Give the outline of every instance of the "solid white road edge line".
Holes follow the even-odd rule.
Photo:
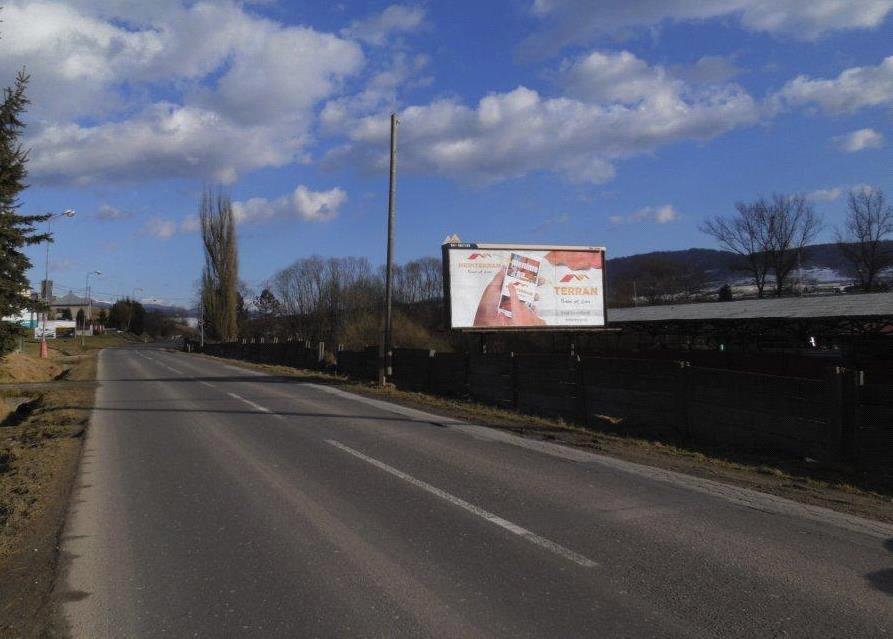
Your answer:
[[[329,444],[382,470],[432,494],[483,519],[581,566],[587,568],[598,567],[597,563],[577,553],[498,516],[399,470],[334,440],[324,440]]]

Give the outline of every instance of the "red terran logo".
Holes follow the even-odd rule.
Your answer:
[[[564,283],[575,281],[579,281],[588,280],[589,278],[588,274],[576,273],[569,273],[562,277],[560,281]]]
[[[471,253],[468,258],[469,260],[484,259],[490,259],[492,256],[492,254],[482,253]]]

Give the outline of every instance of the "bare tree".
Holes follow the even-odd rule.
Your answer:
[[[234,215],[230,198],[221,193],[215,197],[210,191],[204,191],[200,208],[201,232],[205,255],[205,264],[202,276],[201,296],[206,324],[211,336],[222,341],[231,341],[238,337],[238,322],[239,290],[237,244]]]
[[[777,296],[781,296],[791,272],[801,261],[804,248],[813,241],[822,228],[822,221],[804,195],[783,195],[775,194],[768,206],[769,262],[775,276],[775,291]]]
[[[804,195],[775,195],[769,201],[762,197],[751,203],[736,203],[737,215],[729,218],[719,216],[706,220],[699,229],[715,238],[721,246],[741,257],[757,289],[758,296],[762,298],[770,271],[775,277],[775,295],[781,295],[791,272],[801,259],[803,250],[816,236],[822,227],[822,221]]]
[[[730,217],[716,216],[708,219],[699,227],[702,232],[711,236],[725,249],[739,256],[757,289],[758,297],[762,297],[770,268],[770,252],[772,237],[770,232],[769,209],[768,203],[762,198],[752,203],[738,202],[736,206],[737,215]]]
[[[836,230],[837,246],[844,258],[850,263],[858,277],[862,288],[867,291],[872,289],[880,272],[893,264],[893,252],[884,246],[884,241],[893,231],[893,206],[887,204],[883,191],[876,188],[861,188],[849,192],[847,215],[842,228]]]

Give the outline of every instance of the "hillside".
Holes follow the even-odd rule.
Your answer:
[[[719,250],[698,248],[691,248],[686,250],[653,252],[609,259],[607,267],[608,281],[612,283],[630,277],[648,263],[656,258],[673,266],[683,266],[704,274],[707,280],[712,283],[736,282],[748,279],[746,273],[734,268],[738,257],[731,252]],[[834,243],[824,243],[808,246],[805,251],[802,262],[804,276],[823,281],[837,281],[849,279],[849,266]],[[885,241],[884,245],[887,250],[893,251],[893,241]]]

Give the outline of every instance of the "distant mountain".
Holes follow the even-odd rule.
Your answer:
[[[655,258],[674,266],[685,266],[693,270],[704,273],[709,281],[714,282],[739,279],[743,276],[741,272],[734,270],[733,266],[738,256],[730,252],[712,249],[694,248],[684,250],[670,251],[661,251],[616,258],[609,258],[607,264],[607,276],[609,285],[618,280],[627,279]]]
[[[703,273],[708,281],[715,283],[731,283],[743,281],[748,278],[747,273],[734,267],[739,258],[731,252],[711,249],[691,248],[686,250],[653,252],[609,259],[607,265],[607,274],[609,284],[629,277],[656,258],[673,265],[685,266],[693,270]],[[804,276],[821,281],[839,281],[851,278],[851,267],[841,254],[835,243],[823,243],[806,247],[802,261]],[[888,251],[893,251],[893,241],[887,241],[882,244]]]

